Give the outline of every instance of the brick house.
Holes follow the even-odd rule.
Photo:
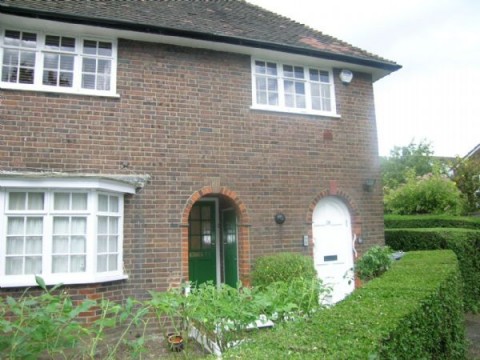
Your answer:
[[[126,2],[2,0],[0,4],[0,94],[1,98],[0,137],[0,294],[20,292],[34,284],[34,274],[41,274],[48,284],[63,282],[72,294],[120,300],[128,296],[146,298],[148,289],[163,290],[187,280],[235,284],[239,279],[248,284],[252,265],[258,256],[285,251],[301,253],[312,257],[320,277],[338,287],[338,299],[353,289],[339,281],[353,262],[354,255],[384,241],[382,198],[372,84],[401,66],[244,1],[130,1]]]

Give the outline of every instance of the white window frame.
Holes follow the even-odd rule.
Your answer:
[[[8,89],[49,92],[88,95],[118,97],[116,93],[117,80],[117,56],[118,50],[117,39],[113,38],[103,38],[96,36],[86,36],[71,34],[61,31],[56,30],[48,31],[40,31],[25,29],[20,29],[10,26],[0,27],[0,88]],[[36,48],[31,49],[35,54],[34,80],[33,84],[25,84],[2,81],[3,65],[3,54],[6,47],[4,43],[5,35],[5,30],[33,33],[37,35],[36,44]],[[73,81],[72,87],[63,87],[43,84],[44,56],[45,53],[65,54],[74,56]],[[82,70],[83,58],[93,58],[98,59],[107,59],[111,61],[110,76],[110,90],[101,90],[82,88]],[[75,39],[75,52],[63,52],[59,50],[54,50],[48,49],[45,45],[45,40],[47,35],[66,37],[70,37]],[[88,55],[83,53],[84,40],[112,43],[112,55],[107,57]]]
[[[0,287],[11,287],[36,286],[35,275],[41,276],[47,285],[64,284],[82,284],[106,282],[127,279],[128,275],[124,274],[123,257],[123,235],[124,193],[136,193],[133,185],[114,181],[96,178],[80,179],[46,179],[22,180],[10,179],[0,179]],[[14,215],[27,215],[31,213],[44,217],[42,251],[42,274],[6,275],[6,253],[7,217]],[[53,216],[68,214],[73,215],[87,216],[86,263],[86,268],[84,272],[52,273],[52,265],[53,243],[52,237]],[[98,195],[109,195],[118,197],[118,227],[118,248],[117,267],[115,271],[97,272],[97,217],[106,214],[98,210]],[[39,211],[17,210],[8,210],[7,205],[8,192],[41,192],[45,194],[44,201],[44,209]],[[53,196],[55,192],[87,193],[87,210],[73,211],[53,211]]]
[[[340,117],[336,111],[336,105],[334,81],[333,73],[332,69],[321,68],[316,66],[306,65],[302,65],[295,62],[290,62],[286,61],[282,62],[274,61],[267,59],[251,57],[252,91],[252,104],[251,109],[300,114],[318,115],[332,117]],[[277,76],[268,75],[269,79],[277,78],[278,105],[270,105],[257,103],[256,70],[256,61],[276,64]],[[294,80],[284,75],[284,66],[301,67],[304,73],[304,78],[297,81],[305,83],[305,100],[306,104],[305,108],[289,107],[285,105],[285,97],[284,80]],[[312,109],[312,104],[311,83],[319,84],[310,79],[310,69],[324,72],[328,72],[329,76],[330,96],[330,111]]]

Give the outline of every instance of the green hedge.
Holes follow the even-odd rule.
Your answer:
[[[385,241],[388,246],[395,250],[409,251],[418,250],[450,249],[454,251],[458,258],[464,285],[464,305],[466,311],[478,312],[480,309],[480,231],[465,229],[446,229],[439,228],[435,229],[385,229]]]
[[[462,284],[455,255],[452,251],[409,252],[381,277],[370,281],[336,306],[319,311],[307,319],[290,322],[266,332],[257,332],[244,344],[230,350],[222,357],[226,359],[399,359],[465,359],[465,346],[462,299]]]
[[[384,219],[385,223],[385,228],[391,229],[396,228],[403,228],[401,229],[410,228],[460,228],[480,230],[480,217],[465,217],[441,215],[385,215]]]

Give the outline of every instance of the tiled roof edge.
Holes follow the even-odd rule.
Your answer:
[[[148,25],[105,18],[94,18],[41,11],[15,7],[5,4],[0,1],[0,13],[57,21],[119,29],[170,36],[174,36],[199,40],[209,41],[271,50],[308,56],[317,57],[371,67],[391,71],[395,71],[401,68],[401,65],[388,61],[383,61],[370,58],[341,54],[337,54],[332,52],[317,50],[271,42],[267,42],[245,38],[220,35],[209,33],[169,28],[165,27]]]

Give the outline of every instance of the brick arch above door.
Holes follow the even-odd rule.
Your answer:
[[[239,278],[243,285],[250,285],[250,279],[251,260],[250,251],[250,237],[249,233],[250,225],[249,217],[246,206],[235,191],[230,190],[226,187],[222,187],[215,189],[210,186],[206,186],[192,194],[186,202],[181,218],[182,230],[181,238],[182,263],[181,267],[182,273],[182,278],[188,280],[189,268],[188,234],[189,228],[189,215],[193,206],[197,201],[206,196],[222,196],[230,200],[234,206],[238,220],[238,257]]]

